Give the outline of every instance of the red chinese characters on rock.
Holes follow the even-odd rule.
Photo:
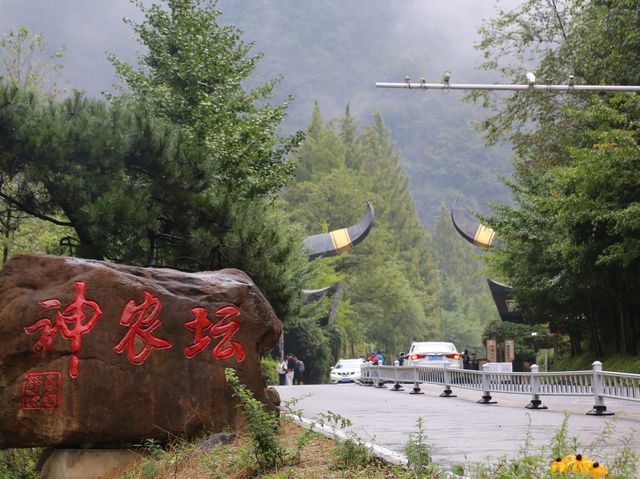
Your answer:
[[[244,346],[239,342],[232,339],[233,335],[241,328],[237,321],[230,321],[225,323],[226,320],[236,317],[240,315],[240,310],[234,306],[225,306],[213,312],[215,317],[220,318],[215,324],[208,318],[206,309],[198,307],[192,309],[191,311],[195,319],[185,324],[186,329],[194,331],[194,340],[192,344],[184,348],[184,355],[187,359],[191,359],[198,354],[208,346],[212,339],[222,336],[222,338],[214,347],[212,351],[212,357],[219,359],[227,359],[235,354],[237,363],[243,361],[246,356]]]
[[[104,313],[98,302],[86,298],[86,283],[81,281],[75,281],[75,299],[65,307],[59,299],[53,298],[46,299],[40,302],[44,311],[55,310],[55,318],[43,317],[24,329],[27,334],[40,333],[32,348],[35,353],[50,351],[58,334],[70,342],[71,349],[69,374],[74,380],[79,374],[79,358],[82,336],[90,332]],[[159,315],[162,309],[162,300],[145,290],[143,301],[138,305],[134,299],[129,300],[122,310],[119,322],[128,329],[124,336],[112,350],[121,355],[126,349],[126,357],[133,365],[142,365],[154,349],[169,349],[173,346],[169,340],[154,335],[154,331],[162,324]],[[233,337],[240,328],[239,322],[231,320],[240,316],[240,311],[236,306],[228,305],[218,309],[212,314],[218,319],[215,323],[209,319],[206,308],[197,307],[191,309],[194,319],[183,326],[194,332],[193,343],[184,348],[184,356],[188,359],[192,359],[201,352],[211,343],[213,338],[220,338],[213,348],[212,356],[217,359],[226,359],[235,356],[237,362],[243,361],[246,356],[245,347]],[[52,409],[59,403],[59,386],[60,373],[55,372],[27,373],[23,389],[22,408],[27,409]]]
[[[144,301],[140,304],[136,304],[134,300],[129,300],[123,309],[120,319],[120,325],[130,327],[124,337],[113,349],[116,353],[122,353],[126,348],[128,360],[132,363],[138,365],[142,364],[148,357],[151,353],[153,349],[169,349],[173,345],[167,340],[152,335],[153,331],[161,325],[161,321],[157,318],[162,308],[160,300],[147,291],[144,291]],[[142,340],[145,344],[140,351],[136,353],[136,339]]]
[[[37,353],[50,350],[55,339],[59,332],[66,339],[70,341],[71,354],[69,375],[73,378],[77,378],[79,374],[79,354],[81,346],[81,336],[91,331],[104,312],[96,301],[87,300],[85,295],[86,285],[83,281],[75,281],[76,298],[61,312],[61,301],[54,298],[44,300],[40,303],[45,311],[57,309],[54,321],[49,318],[40,318],[32,325],[24,328],[27,334],[32,334],[41,329],[40,335],[33,346],[33,351]],[[87,319],[87,311],[91,314]]]
[[[22,387],[22,398],[21,405],[22,409],[40,410],[57,409],[60,404],[60,395],[61,373],[57,372],[34,372],[25,374],[25,380]]]

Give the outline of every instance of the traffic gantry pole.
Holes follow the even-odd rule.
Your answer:
[[[608,85],[579,85],[571,83],[565,84],[537,84],[533,83],[525,84],[457,84],[446,81],[442,83],[411,82],[407,81],[403,83],[396,83],[376,82],[376,88],[383,88],[407,89],[422,90],[472,90],[505,91],[541,91],[564,92],[600,91],[605,92],[640,92],[640,86]]]

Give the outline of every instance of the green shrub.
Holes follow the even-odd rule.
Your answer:
[[[0,479],[35,479],[37,476],[35,469],[42,451],[40,448],[27,448],[23,449],[14,449],[0,450]]]
[[[265,356],[261,360],[261,371],[267,385],[279,385],[279,379],[277,371],[277,366],[279,361],[270,357]]]

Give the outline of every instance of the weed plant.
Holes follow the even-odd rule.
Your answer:
[[[34,479],[38,476],[35,471],[36,466],[43,449],[39,448],[27,448],[23,449],[16,449],[0,450],[0,479]]]
[[[287,453],[278,436],[279,419],[276,414],[266,411],[263,404],[258,400],[254,398],[250,390],[240,382],[234,370],[230,368],[225,368],[225,379],[240,402],[247,424],[252,444],[252,450],[259,470],[271,470],[286,463]]]
[[[424,418],[418,417],[416,423],[417,431],[409,435],[408,441],[405,447],[405,454],[407,458],[408,467],[414,474],[416,478],[432,477],[437,471],[437,467],[432,463],[431,456],[431,447],[427,442],[427,438],[424,426]]]
[[[321,413],[313,420],[322,426],[327,426],[331,428],[336,444],[332,457],[332,468],[338,470],[343,470],[365,468],[374,464],[379,461],[364,441],[351,431],[347,431],[344,437],[338,434],[338,431],[343,431],[352,426],[351,420],[331,411],[325,413]]]
[[[172,442],[166,445],[154,439],[147,439],[137,446],[141,459],[136,466],[121,476],[121,479],[151,479],[156,478],[163,474],[171,474],[176,477],[183,461],[191,455],[196,446],[194,442],[186,441],[175,437]]]

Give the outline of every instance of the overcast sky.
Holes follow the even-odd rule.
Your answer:
[[[141,18],[139,11],[126,0],[0,0],[0,34],[23,23],[36,33],[43,33],[50,48],[66,46],[64,76],[72,87],[82,89],[93,95],[105,90],[110,90],[113,83],[112,68],[106,58],[107,52],[115,52],[120,58],[131,59],[138,48],[129,26],[123,23],[123,17]],[[446,64],[425,65],[424,71],[414,73],[417,78],[437,71],[438,80],[445,68],[468,78],[472,67],[481,61],[480,54],[473,49],[473,44],[477,39],[476,31],[481,19],[493,16],[496,6],[494,0],[406,0],[401,2],[388,0],[306,0],[322,4],[336,3],[358,5],[363,9],[371,8],[373,4],[388,9],[389,29],[378,34],[384,35],[384,41],[401,55],[406,46],[424,43],[425,58],[437,50],[439,58],[446,58]],[[221,21],[225,21],[225,9],[229,10],[231,19],[243,29],[248,39],[259,37],[259,32],[245,31],[242,15],[242,0],[223,0],[218,4],[223,13]],[[299,22],[298,18],[286,18],[288,9],[295,15],[295,4],[302,0],[282,0],[264,3],[277,4],[285,20]],[[269,61],[269,46],[266,39],[257,42],[256,48],[266,53],[265,61]],[[520,2],[516,0],[500,1],[501,6],[510,8]],[[369,81],[400,81],[402,78],[376,78]],[[458,77],[458,81],[463,82],[470,79]],[[287,28],[282,25],[274,25],[273,28]],[[426,43],[426,38],[439,40]],[[373,53],[370,61],[376,61]]]

